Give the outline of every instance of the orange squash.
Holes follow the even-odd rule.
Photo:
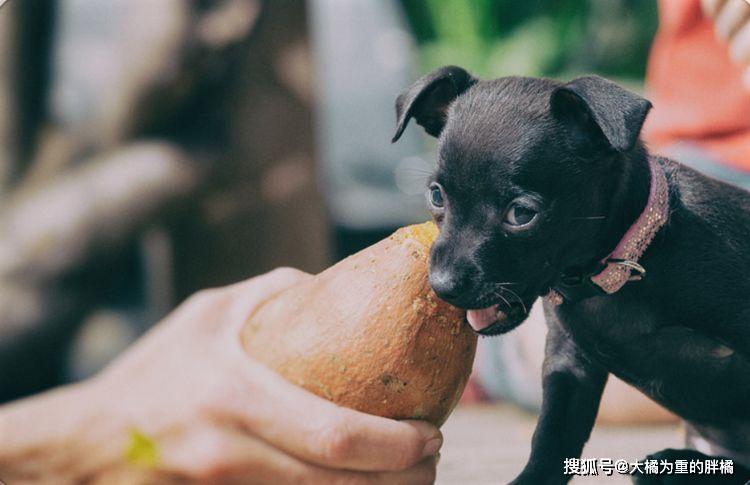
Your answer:
[[[398,419],[422,419],[441,426],[459,399],[470,374],[476,346],[476,337],[465,321],[465,312],[439,300],[429,286],[427,267],[429,248],[438,231],[432,222],[400,229],[388,238],[349,257],[303,283],[293,286],[264,303],[250,317],[242,333],[242,343],[249,355],[277,372],[290,381],[338,404],[372,414]]]

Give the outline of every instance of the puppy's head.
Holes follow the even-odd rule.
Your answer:
[[[411,117],[438,141],[437,168],[427,186],[427,202],[441,231],[431,251],[430,283],[440,298],[468,310],[468,320],[480,334],[505,333],[523,322],[534,299],[547,292],[562,272],[589,264],[601,249],[607,215],[627,157],[642,150],[637,138],[651,103],[599,77],[582,77],[565,84],[545,79],[510,77],[481,82],[459,67],[449,66],[435,70],[412,85],[396,100],[397,126],[394,142],[400,137]]]

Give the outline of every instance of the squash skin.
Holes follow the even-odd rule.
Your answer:
[[[368,413],[395,419],[421,419],[441,426],[459,400],[470,374],[476,348],[476,336],[465,321],[465,312],[439,300],[428,284],[428,265],[429,247],[437,232],[432,222],[400,229],[388,238],[347,258],[312,278],[288,289],[265,302],[251,315],[241,334],[242,344],[249,355],[297,385],[338,404]]]

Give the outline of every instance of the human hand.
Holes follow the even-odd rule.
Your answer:
[[[141,481],[160,483],[187,479],[215,483],[431,483],[434,479],[437,452],[442,440],[438,429],[424,422],[395,421],[343,408],[295,386],[245,355],[239,341],[239,331],[252,310],[270,296],[309,276],[294,270],[282,269],[230,287],[201,292],[190,299],[81,390],[54,406],[73,423],[57,435],[67,437],[58,451],[55,483],[63,483],[62,473],[76,473],[71,482],[85,477],[95,483],[113,483],[116,477],[131,484],[136,471]],[[37,413],[27,413],[26,427],[35,416],[45,411],[37,407]],[[10,475],[3,475],[3,458],[0,454],[0,478],[13,481]]]
[[[701,0],[701,5],[704,15],[713,20],[716,34],[718,38],[728,43],[730,56],[734,62],[746,68],[743,75],[743,80],[746,86],[750,89],[750,5],[747,0]]]

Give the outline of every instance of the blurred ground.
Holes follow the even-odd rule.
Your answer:
[[[438,469],[437,485],[475,485],[508,483],[522,469],[529,452],[531,439],[537,416],[524,412],[513,406],[501,404],[489,405],[475,405],[460,407],[453,413],[443,428],[445,440]],[[584,457],[640,460],[650,453],[664,448],[679,446],[681,441],[681,432],[677,426],[618,427],[600,425],[595,427],[591,439],[584,450]],[[630,483],[628,475],[615,475],[608,477],[580,477],[570,482],[574,484],[611,484]]]

